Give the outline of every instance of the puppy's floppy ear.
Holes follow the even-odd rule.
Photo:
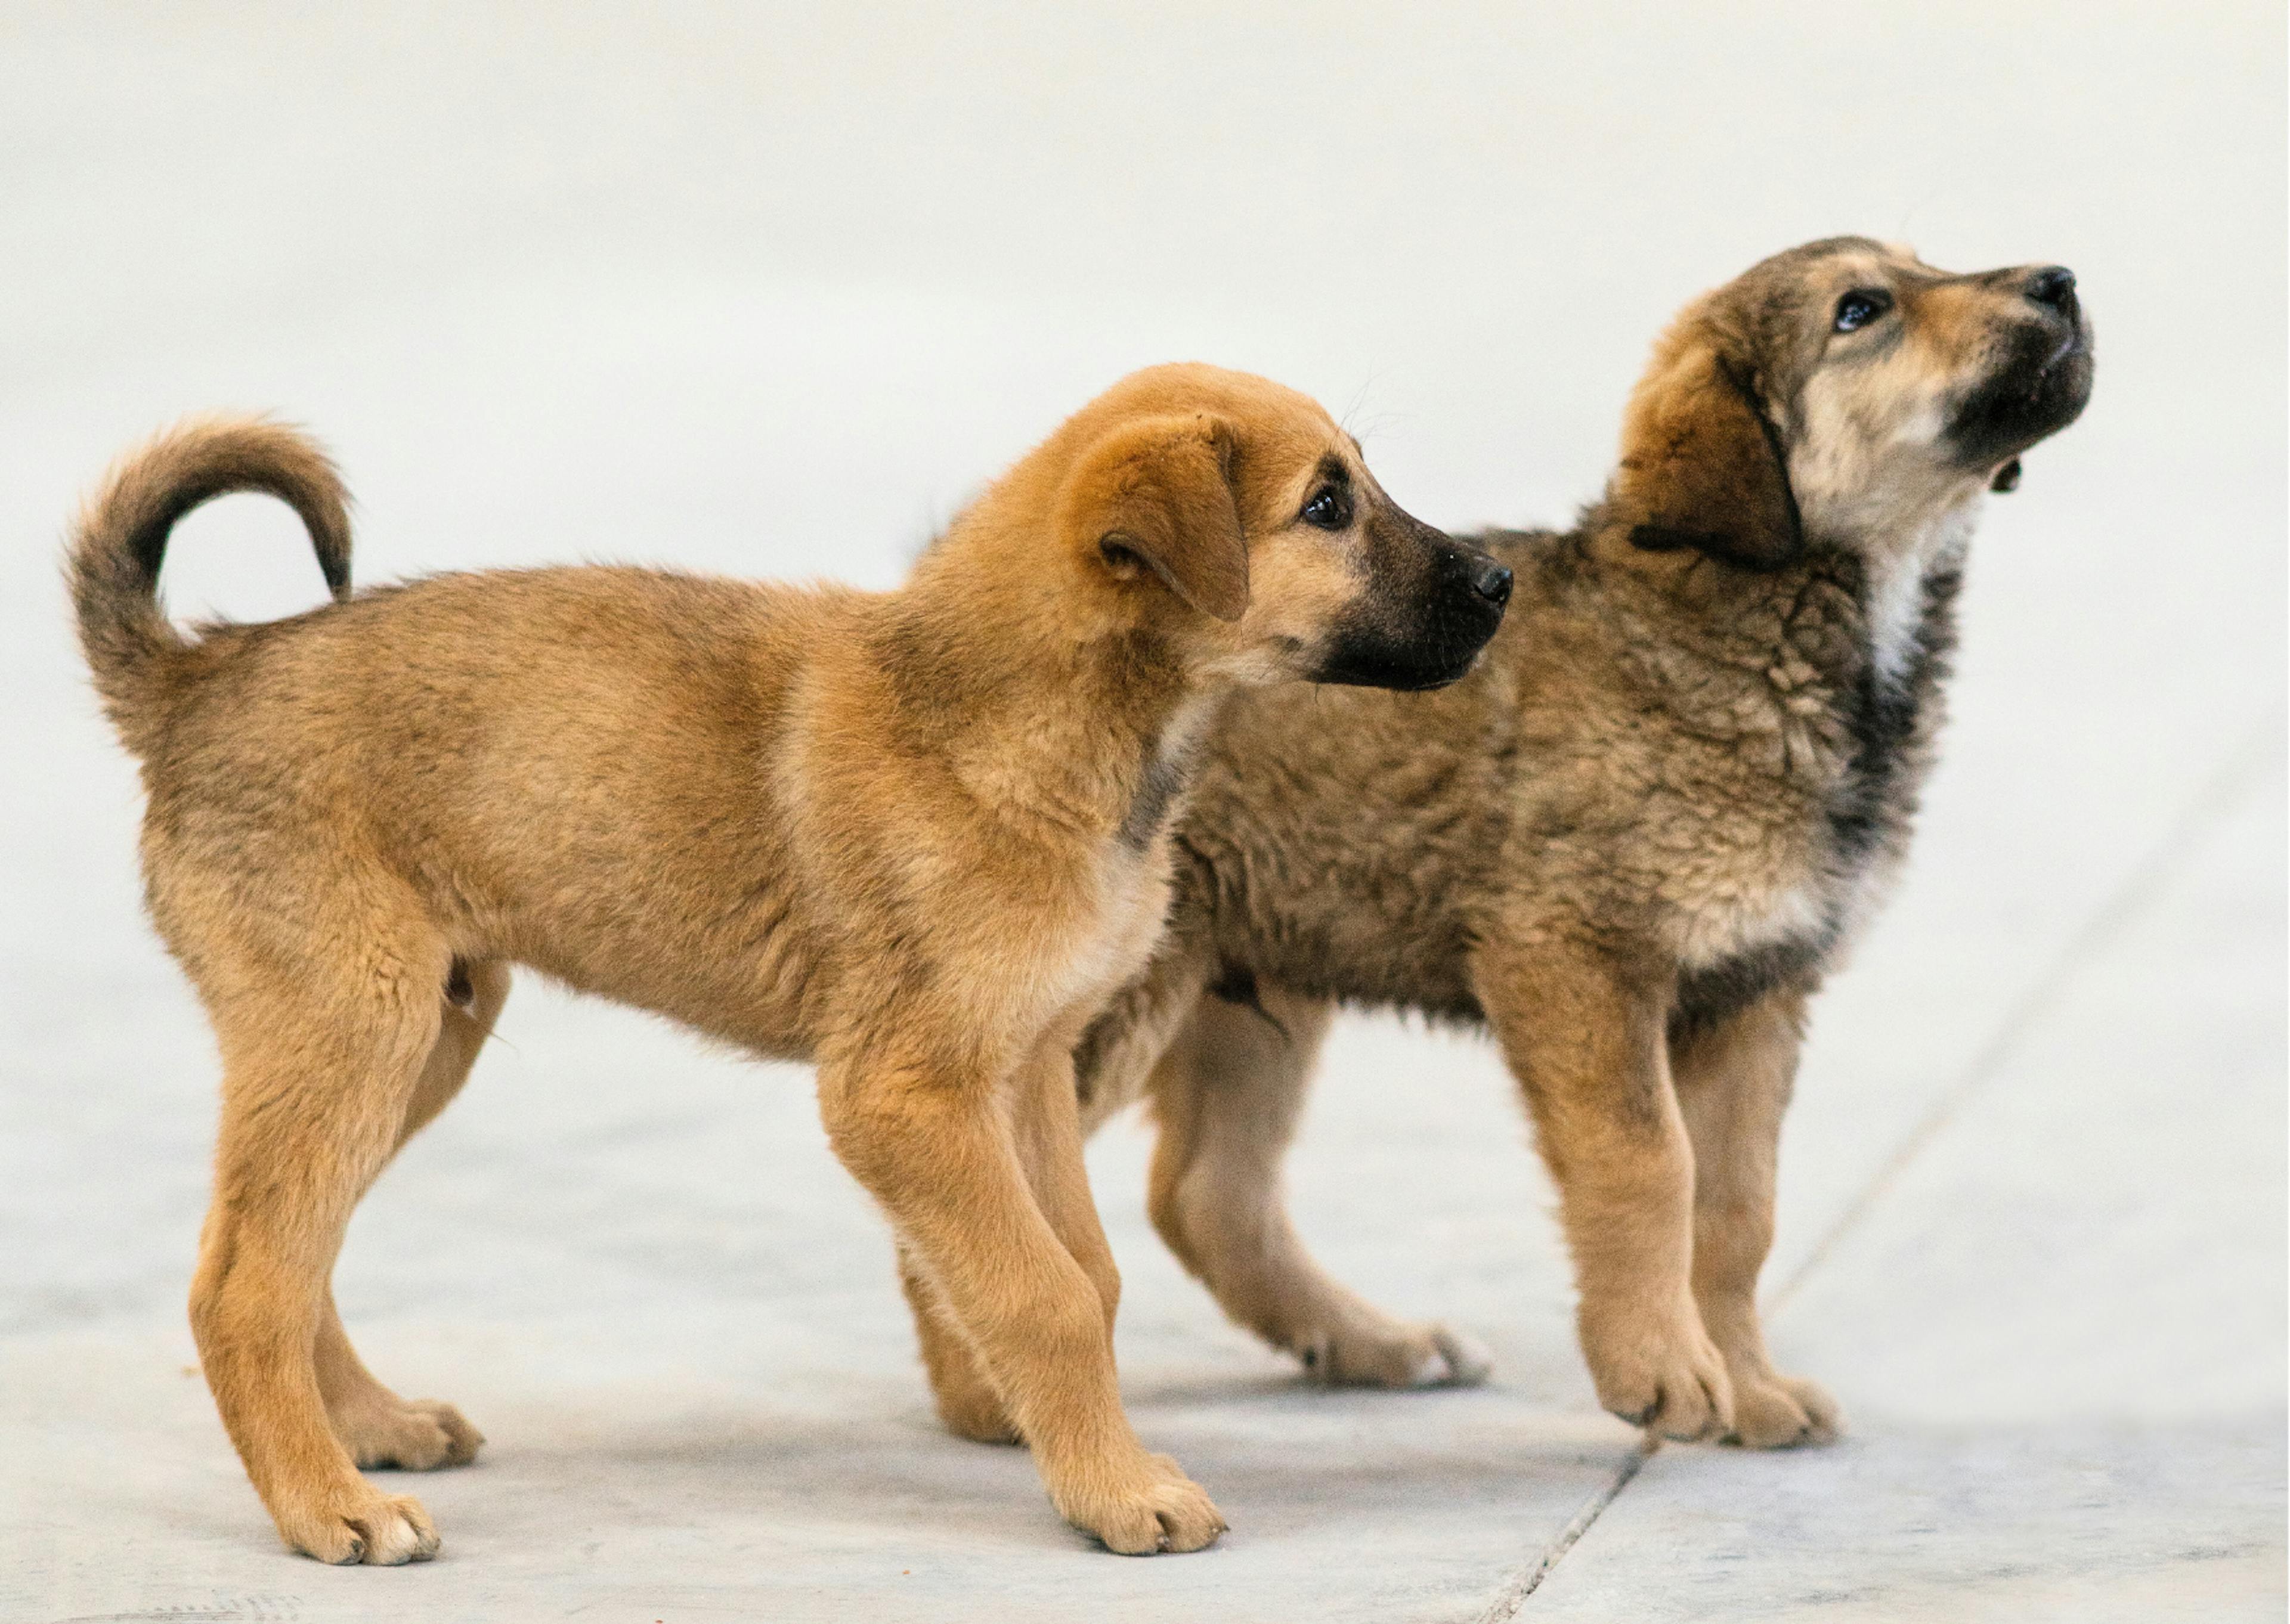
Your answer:
[[[1231,424],[1209,413],[1150,417],[1123,423],[1087,447],[1069,474],[1062,496],[1062,528],[1074,545],[1094,549],[1117,574],[1149,568],[1185,604],[1224,621],[1238,620],[1251,596],[1246,542],[1231,475],[1238,440]]]
[[[1765,415],[1745,368],[1722,353],[1714,336],[1690,330],[1672,340],[1632,395],[1625,417],[1621,458],[1613,496],[1636,546],[1653,552],[1692,548],[1727,564],[1755,571],[1774,571],[1795,560],[1805,548],[1804,532],[1779,436]]]

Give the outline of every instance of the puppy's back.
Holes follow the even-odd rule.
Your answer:
[[[155,804],[180,797],[209,808],[248,811],[281,796],[423,835],[496,811],[480,804],[508,783],[557,805],[612,804],[623,818],[731,758],[750,764],[770,741],[802,644],[829,636],[854,594],[817,594],[634,567],[577,567],[448,574],[378,590],[279,621],[209,628],[175,672],[164,726],[148,730],[144,755]]]

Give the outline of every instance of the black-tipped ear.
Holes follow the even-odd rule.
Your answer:
[[[1992,492],[2001,493],[2015,491],[2021,483],[2022,469],[2020,459],[2014,456],[1999,467],[1992,477],[1989,488]]]
[[[1711,337],[1692,331],[1673,339],[1632,396],[1625,418],[1621,460],[1613,487],[1614,504],[1630,525],[1630,541],[1647,551],[1693,548],[1731,566],[1762,572],[1778,570],[1799,557],[1805,547],[1802,522],[1787,473],[1785,451],[1743,371],[1720,353]]]

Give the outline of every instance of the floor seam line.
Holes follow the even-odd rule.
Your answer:
[[[2132,923],[2159,901],[2200,844],[2257,787],[2263,772],[2276,764],[2287,718],[2270,706],[2257,724],[2238,741],[2130,873],[2090,915],[2033,983],[2014,1004],[1957,1079],[1916,1124],[1765,1307],[1765,1317],[1774,1318],[1810,1277],[1871,1213],[1906,1171],[1974,1096],[2004,1069],[2034,1025],[2059,1004],[2083,969],[2118,940]]]
[[[1536,1563],[1524,1571],[1503,1589],[1477,1620],[1476,1624],[1504,1624],[1515,1618],[1528,1598],[1635,1477],[1647,1459],[1659,1448],[1659,1440],[1649,1437],[1634,1448],[1610,1482],[1586,1501]]]

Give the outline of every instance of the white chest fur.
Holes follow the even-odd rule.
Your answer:
[[[1880,684],[1897,684],[1907,676],[1921,629],[1927,582],[1937,570],[1960,566],[1977,516],[1978,497],[1950,508],[1908,538],[1894,550],[1869,556],[1864,617],[1872,667]]]
[[[1673,944],[1683,968],[1702,971],[1742,956],[1789,944],[1817,944],[1829,962],[1876,910],[1896,875],[1901,855],[1894,844],[1879,840],[1853,853],[1839,851],[1830,825],[1829,801],[1846,793],[1853,762],[1850,753],[1835,759],[1835,786],[1810,804],[1803,828],[1766,829],[1766,838],[1751,848],[1734,848],[1728,861],[1712,863],[1701,884],[1679,898]],[[1877,684],[1894,693],[1913,680],[1925,631],[1928,587],[1936,572],[1960,567],[1976,515],[1977,499],[1954,506],[1888,549],[1870,550],[1862,612],[1867,658]]]

